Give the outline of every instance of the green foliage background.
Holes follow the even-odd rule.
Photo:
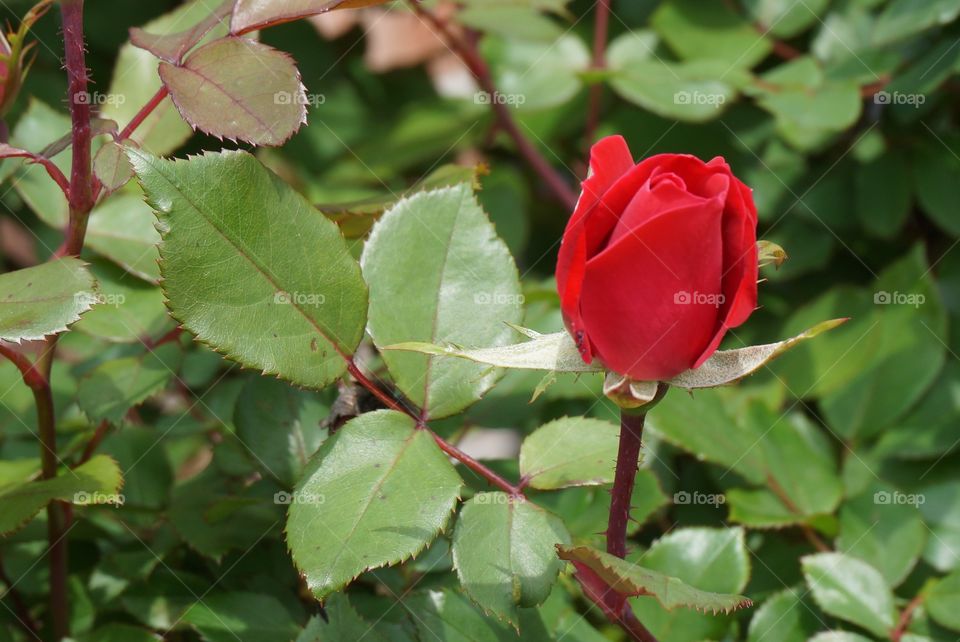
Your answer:
[[[721,615],[663,609],[652,597],[632,599],[637,614],[661,640],[838,640],[956,640],[960,553],[960,343],[955,325],[960,313],[960,137],[956,96],[960,56],[960,0],[613,0],[607,70],[588,70],[595,7],[587,1],[469,1],[459,19],[483,32],[481,46],[502,95],[524,97],[508,108],[522,131],[572,186],[584,173],[588,147],[584,132],[590,84],[605,86],[599,134],[622,133],[638,158],[665,151],[724,157],[753,190],[760,212],[760,236],[783,245],[791,258],[778,270],[764,269],[759,310],[725,344],[733,348],[788,337],[825,319],[850,316],[850,323],[802,346],[736,388],[669,395],[649,417],[645,456],[637,483],[630,559],[707,591],[745,594],[755,607]],[[54,380],[62,458],[75,459],[101,420],[114,426],[98,451],[115,459],[124,479],[124,507],[75,507],[82,518],[70,534],[72,627],[78,640],[211,640],[520,640],[496,615],[518,622],[523,640],[620,640],[624,635],[589,608],[566,569],[555,584],[523,586],[526,603],[500,605],[496,579],[466,570],[480,558],[504,552],[495,542],[466,542],[458,580],[451,551],[452,526],[417,558],[366,573],[327,601],[325,622],[290,559],[283,506],[270,500],[302,479],[309,457],[328,437],[330,418],[344,411],[342,388],[305,391],[241,367],[186,337],[151,352],[137,338],[159,338],[174,326],[164,307],[150,246],[158,241],[141,195],[129,190],[111,197],[92,221],[87,253],[102,294],[124,295],[119,306],[98,305],[63,338]],[[365,22],[328,41],[303,20],[264,31],[261,41],[294,55],[309,94],[324,97],[309,109],[309,123],[283,148],[255,150],[261,161],[343,226],[353,257],[365,251],[362,233],[387,203],[417,186],[448,184],[464,176],[444,165],[485,162],[476,196],[520,268],[524,326],[551,333],[561,327],[551,273],[567,216],[471,91],[460,97],[439,97],[424,63],[374,74],[364,60],[375,12]],[[452,391],[446,407],[467,412],[435,422],[436,431],[454,443],[491,431],[511,443],[562,417],[589,417],[556,439],[569,452],[614,449],[616,409],[601,396],[598,377],[564,375],[531,403],[540,375],[513,371],[475,403],[488,384]],[[0,256],[8,272],[45,259],[59,243],[66,207],[40,169],[4,160]],[[137,109],[158,85],[148,70],[111,77],[128,30],[174,9],[177,3],[89,0],[86,21],[94,89],[127,99],[103,112]],[[17,143],[38,150],[69,131],[56,20],[48,17],[36,28],[38,59],[9,124]],[[601,546],[609,498],[604,488],[543,481],[520,517],[538,540]],[[14,366],[0,361],[0,501],[13,529],[32,505],[11,490],[37,458],[33,399]],[[0,540],[4,580],[44,618],[46,536],[42,516]],[[172,117],[155,141],[176,157],[240,146],[195,133]],[[505,520],[485,481],[457,466],[465,482],[461,519]],[[441,462],[424,455],[399,473],[435,486],[453,504],[458,492]],[[2,594],[0,641],[20,639],[11,592]],[[109,460],[93,459],[89,492],[111,485]],[[406,515],[433,501],[401,493],[392,509]],[[519,479],[523,459],[487,462],[509,479]],[[386,367],[366,338],[359,352],[382,379]],[[372,305],[418,308],[418,298],[377,300],[374,288]],[[415,236],[381,252],[423,252]],[[292,197],[282,201],[283,219],[302,220]],[[29,5],[10,1],[5,10],[13,22]],[[358,389],[360,410],[377,409],[377,401]],[[603,480],[613,465],[609,462],[585,468]],[[373,318],[371,334],[399,331]],[[490,343],[519,339],[497,327]],[[451,374],[476,384],[477,370]],[[472,233],[484,235],[483,222],[471,219]],[[510,281],[491,267],[490,282]]]

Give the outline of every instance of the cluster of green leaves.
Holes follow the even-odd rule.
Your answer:
[[[479,348],[520,342],[510,323],[553,334],[562,327],[549,272],[566,214],[549,200],[505,138],[485,139],[490,117],[472,91],[439,97],[422,66],[376,74],[364,68],[362,34],[321,42],[304,20],[255,33],[266,24],[370,2],[241,3],[190,2],[161,16],[151,2],[87,8],[93,75],[111,78],[95,129],[95,171],[108,192],[91,215],[84,256],[27,267],[10,243],[0,246],[9,272],[0,276],[0,339],[20,343],[63,331],[53,384],[62,472],[40,482],[33,399],[13,364],[0,361],[0,557],[4,573],[35,617],[46,617],[44,504],[53,500],[74,503],[70,545],[71,628],[78,641],[153,640],[158,632],[188,640],[601,640],[622,637],[584,598],[566,559],[586,565],[627,596],[639,618],[660,640],[949,640],[960,630],[955,604],[960,583],[959,366],[960,258],[952,251],[960,228],[953,197],[960,165],[951,86],[959,64],[957,0],[862,0],[614,1],[607,70],[590,69],[591,3],[556,0],[464,1],[455,21],[482,32],[481,50],[503,95],[525,97],[508,106],[520,129],[553,160],[579,170],[587,87],[609,86],[600,131],[623,133],[637,150],[723,155],[755,191],[763,236],[784,245],[791,258],[761,286],[762,309],[727,341],[730,349],[797,335],[827,318],[853,317],[847,325],[802,346],[736,388],[668,394],[648,418],[648,446],[636,481],[627,562],[602,554],[619,427],[597,373],[543,375],[443,356],[381,349],[404,342]],[[45,155],[70,175],[60,61],[42,49],[9,145]],[[0,165],[8,221],[35,233],[37,258],[49,256],[68,220],[67,203],[43,167],[12,158]],[[434,436],[465,446],[476,440],[515,444],[509,456],[485,462],[508,480],[524,480],[523,498],[504,492],[446,456]],[[416,416],[385,409],[345,372],[353,359]],[[162,86],[171,94],[123,146],[113,137]],[[20,640],[13,592],[3,594],[0,640]],[[231,151],[191,130],[259,145],[289,141],[281,150]],[[85,463],[85,446],[104,425],[108,435]],[[309,91],[323,91],[324,102],[307,110]],[[264,15],[271,3],[287,13]]]

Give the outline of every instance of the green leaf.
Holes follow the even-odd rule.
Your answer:
[[[133,171],[122,144],[111,141],[100,147],[93,159],[93,173],[101,183],[107,192],[113,192],[127,183],[133,176]]]
[[[847,501],[840,510],[840,530],[836,542],[837,550],[865,561],[881,572],[889,586],[897,586],[906,579],[920,557],[926,543],[927,529],[916,506],[919,496],[906,494],[888,486],[877,484],[866,492]]]
[[[738,95],[734,85],[740,79],[736,72],[727,77],[728,67],[715,61],[699,60],[683,63],[664,62],[653,55],[656,39],[652,34],[641,32],[627,32],[610,43],[607,56],[611,73],[609,81],[613,89],[625,99],[663,117],[693,122],[704,122],[718,118]]]
[[[849,438],[853,436],[866,437],[879,433],[911,408],[936,379],[946,356],[947,324],[946,314],[922,247],[917,245],[903,258],[893,263],[883,271],[874,286],[859,295],[871,303],[874,310],[868,326],[858,338],[875,349],[868,364],[845,387],[822,397],[821,406],[828,422],[839,435]],[[840,353],[833,356],[833,364],[842,357]]]
[[[78,384],[78,401],[82,410],[94,422],[105,420],[115,424],[120,422],[129,409],[138,405],[167,386],[179,368],[182,357],[180,346],[175,343],[167,343],[133,356],[107,360],[83,376]]]
[[[398,203],[379,220],[367,241],[362,260],[363,272],[370,289],[369,331],[378,348],[405,341],[465,343],[471,345],[495,345],[505,343],[512,333],[507,325],[522,320],[522,299],[516,266],[467,184],[462,185],[419,193]],[[491,388],[502,373],[469,362],[387,351],[383,357],[398,387],[432,418],[448,416],[472,404]]]
[[[335,593],[330,595],[324,603],[326,618],[314,616],[296,639],[296,642],[351,642],[361,640],[372,642],[388,642],[385,638],[366,620],[359,615],[351,604],[346,594],[340,593]]]
[[[911,195],[908,166],[903,156],[895,153],[888,153],[875,160],[858,166],[855,183],[857,212],[861,225],[872,234],[881,238],[892,238],[901,230],[909,215],[911,206]]]
[[[98,338],[117,343],[133,343],[150,338],[156,340],[173,326],[163,302],[163,296],[159,287],[132,277],[117,267],[101,260],[95,260],[89,267],[96,279],[98,292],[97,299],[101,304],[93,306],[72,328]]]
[[[572,99],[582,87],[582,82],[578,74],[590,66],[590,52],[581,39],[572,32],[543,42],[515,39],[492,40],[484,43],[484,53],[486,58],[491,60],[499,95],[493,97],[478,95],[477,100],[501,99],[510,106],[523,110],[545,109],[562,105]],[[487,14],[490,9],[477,7],[477,12]]]
[[[528,480],[530,487],[540,489],[556,489],[574,486],[585,486],[612,483],[619,441],[620,427],[607,421],[583,417],[566,417],[545,424],[525,439],[520,450],[519,462],[521,475]]]
[[[333,10],[365,7],[384,3],[389,0],[276,0],[268,2],[261,0],[238,0],[234,9],[231,24],[231,32],[235,34],[246,33],[282,23],[325,13]]]
[[[486,492],[477,494],[463,506],[454,532],[452,549],[454,565],[464,590],[482,609],[516,626],[519,622],[519,607],[533,607],[545,601],[556,581],[561,565],[555,554],[554,545],[569,544],[569,535],[559,519],[523,498],[513,497],[501,492]]]
[[[559,372],[598,372],[603,369],[599,366],[586,364],[580,356],[572,339],[566,331],[548,334],[540,334],[530,330],[520,329],[531,340],[498,348],[463,349],[454,345],[439,345],[423,342],[406,342],[383,346],[383,350],[413,351],[429,355],[457,357],[496,367],[524,369],[545,370]]]
[[[400,195],[395,192],[387,192],[373,197],[341,203],[320,203],[315,206],[339,226],[346,239],[365,238],[375,222],[381,217],[383,213],[405,197],[420,191],[452,186],[462,183],[469,183],[476,190],[481,188],[480,176],[490,172],[486,165],[465,166],[453,164],[446,164],[440,166]]]
[[[805,594],[795,589],[785,589],[766,600],[755,613],[750,623],[746,642],[805,642],[820,628],[821,622],[813,606],[808,601]]]
[[[169,501],[174,475],[170,461],[159,444],[157,431],[153,428],[132,426],[128,425],[121,430],[114,431],[101,443],[99,451],[113,458],[124,472],[124,506],[130,507],[158,509],[166,507]],[[156,558],[148,552],[147,562],[157,562]],[[124,566],[123,562],[117,560],[119,566]]]
[[[97,301],[94,280],[84,262],[78,259],[67,257],[46,262],[36,266],[0,274],[0,340],[16,342],[42,339],[47,336],[63,332]]]
[[[275,642],[294,639],[299,629],[290,611],[283,603],[271,595],[233,591],[215,593],[203,596],[184,613],[183,621],[191,626],[208,642],[234,642],[239,639],[245,642]]]
[[[919,507],[925,522],[931,531],[923,557],[932,566],[943,573],[960,568],[960,558],[957,553],[960,549],[960,481],[946,481],[940,483],[920,488],[918,492],[923,500]]]
[[[288,488],[293,487],[310,458],[326,437],[327,431],[319,424],[329,413],[329,409],[311,393],[295,389],[282,381],[261,377],[249,378],[238,399],[234,414],[234,421],[239,439],[255,459],[265,470]]]
[[[743,529],[685,528],[672,531],[655,542],[648,551],[636,557],[635,561],[645,568],[654,570],[702,590],[724,595],[716,607],[710,606],[711,615],[686,611],[670,612],[670,608],[648,599],[634,599],[632,603],[639,619],[660,639],[681,641],[688,640],[720,639],[729,625],[729,618],[714,615],[719,612],[751,605],[750,600],[738,595],[746,586],[750,574],[749,557],[745,544]]]
[[[607,583],[613,589],[627,596],[653,596],[667,611],[680,607],[696,609],[705,612],[727,612],[751,605],[750,600],[742,596],[708,592],[692,587],[681,580],[621,559],[598,550],[583,546],[575,547],[557,546],[559,558],[585,565]]]
[[[828,80],[816,61],[805,55],[785,63],[762,75],[762,82],[753,91],[758,94],[757,103],[776,117],[777,130],[789,144],[801,150],[815,150],[855,123],[861,114],[862,104],[859,85],[851,80]]]
[[[926,608],[932,618],[938,623],[956,631],[960,631],[960,613],[958,613],[957,606],[960,601],[960,572],[955,572],[936,582],[927,593],[925,602]]]
[[[555,21],[537,12],[534,8],[522,3],[511,4],[507,3],[499,4],[487,2],[482,3],[467,1],[466,7],[456,14],[459,23],[486,34],[494,34],[518,41],[539,41],[547,43],[558,41],[565,33]]]
[[[951,451],[957,439],[956,426],[960,424],[960,362],[949,358],[933,385],[908,413],[883,431],[875,447],[875,453],[903,459],[934,458]]]
[[[210,33],[219,27],[223,30],[229,29],[227,23],[232,13],[235,0],[224,0],[205,17],[198,21],[188,29],[174,33],[151,33],[144,29],[134,28],[130,30],[131,42],[134,46],[147,50],[155,56],[169,63],[178,64],[186,54]]]
[[[960,2],[956,0],[930,0],[919,4],[910,0],[892,0],[880,15],[873,32],[873,42],[877,45],[883,45],[898,41],[939,25],[945,25],[955,20],[960,13]]]
[[[804,0],[804,2],[795,2],[791,0],[743,0],[743,5],[753,20],[761,30],[779,38],[789,38],[797,35],[812,26],[820,24],[820,20],[831,0]]]
[[[179,537],[200,554],[219,562],[228,551],[245,551],[250,549],[282,523],[276,496],[265,495],[263,487],[259,485],[245,486],[238,493],[212,465],[197,475],[174,486],[168,513],[171,525],[175,528]]]
[[[882,575],[872,566],[853,557],[839,553],[820,553],[801,558],[803,572],[814,599],[823,611],[840,619],[856,624],[877,635],[885,638],[895,624],[895,612],[893,596]]]
[[[0,488],[0,503],[3,507],[0,517],[0,535],[6,535],[20,529],[51,501],[57,500],[80,505],[112,503],[116,505],[123,504],[123,498],[118,494],[123,483],[121,472],[113,459],[104,455],[97,455],[74,469],[61,471],[56,478],[45,480],[27,480],[5,483]],[[0,467],[0,479],[9,479],[9,474],[3,471],[7,466],[6,461]],[[14,464],[21,471],[23,466]]]
[[[848,319],[833,319],[819,324],[791,338],[778,342],[725,351],[717,351],[699,367],[685,372],[668,381],[672,386],[689,389],[716,387],[733,383],[755,372],[798,344],[845,323]]]
[[[376,411],[351,420],[328,439],[313,457],[292,496],[286,529],[288,545],[296,565],[305,578],[312,593],[320,600],[343,587],[364,571],[400,562],[422,551],[446,525],[457,501],[462,483],[457,473],[427,431],[417,429],[412,419],[395,411]]]
[[[160,240],[160,234],[155,227],[156,218],[138,190],[115,194],[100,204],[90,213],[85,246],[115,263],[131,274],[151,282],[158,282],[160,275],[158,264],[159,255],[156,247]]]
[[[736,488],[725,491],[726,501],[729,507],[729,521],[752,528],[764,529],[771,528],[779,528],[808,521],[784,504],[781,498],[772,492],[765,489],[750,490]]]
[[[413,594],[404,601],[405,606],[417,615],[415,621],[422,640],[439,639],[448,642],[517,642],[521,640],[531,640],[541,642],[554,639],[548,632],[539,614],[533,609],[520,609],[519,631],[491,617],[485,616],[480,607],[476,606],[459,591],[449,590],[428,590]]]
[[[244,141],[257,145],[280,145],[291,137],[306,120],[306,97],[299,73],[292,59],[286,54],[248,38],[226,37],[209,43],[192,52],[181,67],[162,61],[158,71],[182,117],[194,127],[217,137]]]
[[[810,638],[808,642],[873,642],[873,640],[858,634],[837,630],[822,632]],[[904,642],[909,642],[909,634],[903,638]]]
[[[128,42],[120,48],[109,89],[108,96],[124,96],[123,100],[108,101],[101,109],[101,115],[114,120],[122,126],[126,126],[163,85],[157,73],[158,61],[153,54]],[[183,121],[170,98],[166,97],[133,133],[131,138],[147,151],[159,155],[165,155],[179,148],[191,136],[191,127]],[[210,0],[192,0],[142,26],[143,30],[155,35],[171,35],[190,28],[206,19],[211,13]],[[224,26],[212,31],[207,37],[222,37],[228,31]]]
[[[721,71],[736,68],[748,69],[764,59],[771,50],[772,44],[766,36],[737,14],[731,6],[724,3],[704,2],[697,0],[668,0],[661,4],[651,18],[651,25],[670,47],[683,59],[709,59],[722,63]]]
[[[240,152],[207,154],[184,161],[167,161],[131,150],[131,159],[152,207],[159,212],[162,230],[161,259],[164,291],[172,315],[200,339],[227,357],[303,386],[321,388],[339,377],[363,335],[366,307],[366,289],[358,267],[335,225],[317,212],[303,198],[248,154]]]
[[[920,145],[912,156],[912,181],[917,199],[924,212],[937,226],[952,236],[960,236],[960,224],[955,215],[956,190],[953,180],[960,168],[960,163],[951,147],[947,147],[942,140]],[[951,142],[955,148],[957,143],[951,138]]]

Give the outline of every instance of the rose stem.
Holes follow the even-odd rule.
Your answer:
[[[603,70],[607,64],[605,58],[608,35],[609,18],[612,0],[597,0],[593,41],[593,49],[592,70]],[[604,82],[597,82],[590,87],[589,99],[585,132],[585,138],[588,146],[592,145],[594,141],[596,130],[599,124],[604,86]]]

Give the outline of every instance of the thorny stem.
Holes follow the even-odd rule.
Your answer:
[[[89,214],[94,202],[94,191],[91,152],[91,108],[88,91],[88,72],[85,60],[85,48],[83,32],[83,0],[62,0],[61,7],[65,56],[65,65],[68,77],[68,94],[72,123],[72,163],[69,199],[70,216],[66,239],[62,251],[62,255],[77,256],[82,248]]]
[[[642,434],[647,412],[662,399],[669,387],[661,382],[653,399],[646,405],[634,410],[621,409],[621,428],[612,495],[611,506],[606,534],[607,544],[607,552],[623,559],[626,553],[626,532],[634,484],[638,468],[640,451],[642,446]]]
[[[608,27],[612,0],[597,0],[593,42],[593,50],[592,69],[601,71],[606,65],[606,49],[608,37]],[[597,83],[590,87],[585,136],[588,146],[593,144],[596,131],[599,124],[603,93],[604,83]]]
[[[429,428],[423,420],[421,413],[402,404],[365,375],[351,359],[348,363],[348,371],[356,381],[370,392],[388,408],[406,414],[416,421],[418,428],[428,431],[443,451],[469,468],[495,486],[515,496],[522,495],[522,490],[510,483],[480,462],[444,440]]]
[[[645,413],[632,413],[622,409],[621,414],[621,427],[615,473],[606,538],[607,552],[620,558],[624,558],[626,554],[626,534],[633,489],[637,472],[645,417]]]
[[[479,53],[474,40],[462,37],[452,31],[448,25],[431,12],[425,9],[415,0],[410,0],[410,4],[415,13],[427,21],[468,68],[475,77],[480,86],[491,98],[490,103],[500,126],[511,138],[522,156],[547,185],[564,207],[571,211],[576,207],[577,196],[571,187],[550,164],[520,129],[512,114],[508,105],[495,99],[499,95],[488,66]]]

